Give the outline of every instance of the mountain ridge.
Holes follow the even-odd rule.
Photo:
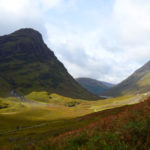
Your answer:
[[[34,91],[46,91],[49,93],[57,93],[68,97],[86,99],[97,99],[99,98],[90,93],[80,86],[73,78],[68,72],[64,66],[57,58],[52,50],[47,47],[42,38],[42,35],[37,31],[33,29],[29,28],[25,28],[16,31],[8,35],[0,36],[0,80],[2,84],[0,84],[0,95],[4,96],[9,95],[9,93],[12,89],[16,91],[25,95],[30,93]]]
[[[99,96],[103,96],[102,93],[103,93],[109,89],[113,86],[114,86],[113,84],[106,82],[102,81],[98,81],[98,80],[86,77],[79,77],[81,78],[76,78],[76,81],[82,86],[86,89],[94,94],[98,95]]]
[[[148,61],[148,62],[144,64],[141,68],[138,69],[126,79],[106,92],[105,91],[105,95],[110,96],[120,96],[126,94],[137,94],[142,93],[149,92],[150,88],[150,61]]]

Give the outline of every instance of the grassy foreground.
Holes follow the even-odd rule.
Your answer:
[[[89,138],[85,141],[89,141],[89,139],[95,138],[95,133],[99,134],[100,133],[93,129],[97,126],[97,122],[101,122],[101,118],[109,117],[111,118],[112,114],[117,115],[121,113],[124,108],[119,108],[117,109],[98,112],[97,111],[118,107],[132,103],[137,103],[141,99],[141,95],[137,96],[127,96],[105,100],[93,101],[86,101],[74,99],[63,97],[59,95],[53,94],[49,95],[45,92],[41,93],[32,93],[26,96],[27,101],[23,102],[14,98],[0,99],[0,106],[2,107],[0,110],[0,149],[34,149],[41,149],[45,150],[48,149],[57,150],[62,149],[69,150],[84,149],[88,149],[84,140],[82,142],[82,138]],[[70,144],[69,143],[74,141],[74,137],[80,140],[81,135],[81,142],[74,145],[74,143]],[[84,117],[80,117],[94,112],[97,112],[97,113],[92,114]],[[88,127],[92,125],[93,130]],[[111,123],[115,126],[116,122]],[[119,132],[118,130],[114,132]],[[103,127],[100,128],[103,130]],[[95,123],[95,127],[93,126]],[[116,129],[118,128],[116,125]],[[84,130],[87,129],[87,131]]]
[[[69,132],[67,132],[58,136],[49,138],[49,139],[44,141],[38,145],[38,146],[33,143],[31,147],[28,147],[33,149],[38,147],[40,149],[45,150],[43,149],[56,150],[149,150],[150,148],[150,98],[144,102],[142,102],[133,106],[127,106],[120,108],[105,111],[86,116],[81,119],[85,120],[83,119],[99,118],[85,126]]]

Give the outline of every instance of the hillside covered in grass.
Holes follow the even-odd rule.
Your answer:
[[[97,97],[87,91],[78,84],[67,71],[63,64],[58,60],[52,51],[48,48],[44,42],[40,33],[32,29],[21,29],[9,35],[0,36],[0,96],[9,96],[11,91],[14,90],[18,93],[22,95],[27,95],[33,92],[37,92],[44,91],[50,93],[57,93],[66,96],[74,98],[91,99],[89,100],[97,99]]]
[[[114,98],[106,100],[92,101],[78,100],[60,96],[58,95],[52,94],[50,99],[46,97],[47,94],[41,93],[43,96],[44,102],[39,99],[37,100],[36,94],[32,92],[32,95],[29,95],[31,101],[22,102],[14,98],[0,99],[0,107],[1,105],[0,114],[0,149],[5,150],[36,150],[34,149],[43,150],[90,150],[103,150],[107,149],[116,150],[142,150],[144,144],[146,150],[150,144],[149,141],[150,103],[150,98],[140,97],[140,101],[146,99],[145,101],[138,104],[130,105],[129,104],[137,103],[138,97],[129,96]],[[92,113],[96,111],[100,111],[101,112]]]
[[[77,78],[76,80],[79,84],[90,92],[96,95],[100,96],[102,95],[103,97],[103,93],[107,91],[114,86],[114,85],[110,83],[104,82],[89,78],[85,78],[83,77],[81,78]]]
[[[150,88],[150,61],[143,66],[137,70],[130,76],[119,84],[115,86],[106,92],[105,91],[104,95],[111,96],[119,96],[127,94],[136,94],[149,92]]]
[[[74,121],[80,120],[80,122],[86,122],[86,125],[80,128],[77,122],[77,129],[66,132],[57,136],[51,137],[47,139],[40,143],[32,143],[26,148],[35,150],[34,149],[38,148],[40,150],[46,150],[44,149],[53,150],[148,150],[150,146],[150,97],[146,101],[132,106],[126,106],[92,114],[87,116],[82,117],[75,120]]]
[[[149,91],[149,79],[150,63],[148,63],[119,85],[117,85],[110,90],[115,95],[124,95],[116,98],[109,98],[106,100],[97,100],[99,98],[83,88],[72,78],[63,65],[55,56],[53,52],[44,44],[41,34],[32,29],[21,29],[9,35],[1,36],[0,39],[0,119],[0,150],[147,150],[150,146],[150,132],[149,128],[150,124],[150,97],[143,102],[142,102],[148,95],[148,93],[140,94],[141,93]],[[11,95],[12,91],[14,91],[18,94],[17,96]],[[95,93],[98,89],[94,89]],[[19,98],[23,95],[23,99]],[[90,100],[96,100],[98,101],[88,101]]]

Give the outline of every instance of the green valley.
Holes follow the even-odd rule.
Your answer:
[[[77,99],[73,99],[65,97],[56,94],[52,94],[49,98],[45,92],[40,93],[36,93],[38,96],[41,95],[41,99],[37,101],[37,97],[35,97],[35,93],[26,97],[30,98],[25,102],[21,102],[20,100],[11,97],[6,99],[0,99],[0,105],[2,106],[7,104],[7,108],[0,108],[0,142],[1,148],[9,148],[14,149],[18,147],[20,149],[24,149],[28,143],[35,143],[49,138],[54,136],[59,135],[65,132],[71,131],[80,127],[83,127],[92,122],[100,119],[100,116],[96,115],[92,118],[88,118],[82,119],[81,115],[82,116],[99,111],[105,110],[132,104],[141,102],[148,97],[144,95],[134,96],[127,96],[115,98],[107,99],[109,100],[89,101],[81,100]],[[66,105],[71,102],[79,102],[74,106]],[[43,97],[43,103],[41,100]]]
[[[121,83],[117,85],[110,84],[110,83],[88,78],[80,78],[76,80],[69,74],[67,70],[50,49],[46,45],[43,40],[41,34],[33,29],[25,28],[8,35],[1,36],[0,39],[0,150],[130,150],[147,150],[150,145],[149,141],[150,133],[149,135],[150,95],[149,91],[150,83],[150,62],[149,62]],[[142,143],[144,143],[144,148],[142,149]]]
[[[29,100],[23,102],[15,98],[10,97],[5,99],[3,98],[0,99],[0,105],[4,107],[7,103],[7,108],[0,108],[0,115],[1,118],[0,123],[0,144],[4,149],[6,144],[8,148],[13,147],[16,145],[22,146],[22,150],[27,143],[34,142],[37,140],[43,140],[52,136],[58,135],[61,133],[75,129],[80,126],[81,127],[93,121],[93,120],[75,121],[80,119],[80,117],[88,114],[103,110],[110,109],[126,105],[137,103],[148,97],[143,95],[135,96],[135,97],[131,95],[122,97],[107,99],[108,100],[88,101],[82,100],[69,98],[54,94],[48,95],[46,92],[36,93],[35,92],[25,97]],[[76,105],[69,106],[70,102]]]

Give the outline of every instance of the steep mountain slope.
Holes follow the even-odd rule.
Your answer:
[[[11,34],[0,37],[0,92],[1,96],[8,96],[11,90],[15,90],[19,93],[26,95],[34,91],[46,91],[49,93],[57,93],[66,96],[74,98],[91,99],[97,99],[97,97],[92,94],[88,92],[77,83],[69,74],[61,62],[57,59],[52,51],[48,48],[44,42],[40,33],[32,29],[21,29]]]
[[[102,93],[106,91],[112,87],[112,84],[110,84],[106,82],[99,81],[94,79],[88,78],[77,78],[76,81],[82,86],[89,91],[95,94],[100,96]]]
[[[122,82],[109,90],[109,91],[105,93],[105,95],[114,96],[119,96],[125,94],[136,94],[140,93],[149,92],[150,90],[150,61],[147,63],[142,67],[133,73],[132,75]]]

